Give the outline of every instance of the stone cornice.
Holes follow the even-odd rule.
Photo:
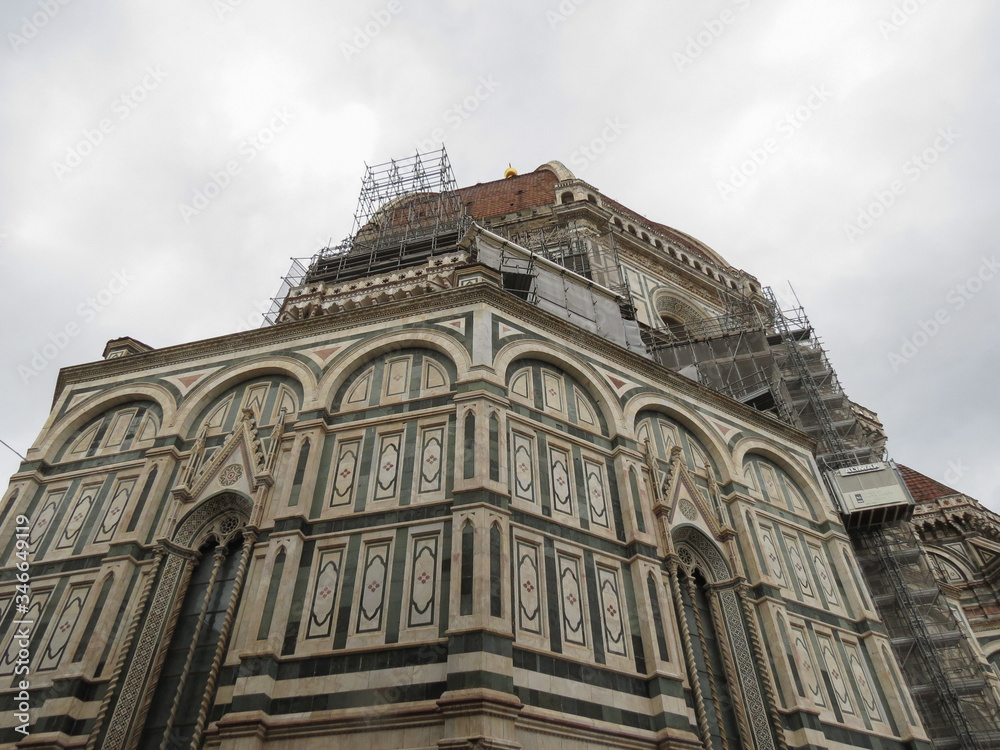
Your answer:
[[[469,305],[488,304],[530,326],[552,332],[553,337],[571,341],[579,348],[620,363],[653,383],[662,383],[666,389],[721,410],[766,433],[776,434],[810,452],[814,450],[815,440],[795,428],[659,365],[646,357],[623,348],[557,317],[491,284],[479,283],[425,295],[419,299],[419,312],[431,314]],[[367,324],[392,321],[413,311],[414,300],[402,300],[330,315],[211,338],[120,358],[61,368],[56,384],[53,406],[68,386],[115,376],[137,376],[146,371],[165,366],[186,364],[224,353],[238,355],[265,348],[274,348],[320,334],[350,331]]]

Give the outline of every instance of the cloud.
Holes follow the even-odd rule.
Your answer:
[[[442,128],[461,185],[496,179],[510,161],[523,172],[554,158],[569,163],[575,151],[599,136],[610,117],[627,127],[586,168],[584,179],[640,213],[694,235],[768,284],[794,283],[851,397],[878,412],[889,429],[891,454],[942,482],[953,460],[969,467],[957,487],[1000,510],[1000,476],[994,459],[999,355],[993,326],[1000,315],[1000,287],[984,289],[896,373],[887,358],[987,255],[996,252],[995,211],[1000,160],[993,143],[999,119],[997,5],[981,0],[955,6],[929,2],[886,33],[895,3],[769,4],[748,0],[692,5],[543,2],[418,4],[400,0],[397,13],[379,0],[358,4],[229,2],[222,14],[212,0],[189,0],[159,5],[69,2],[16,51],[9,40],[39,8],[37,1],[20,0],[0,6],[0,26],[8,46],[0,51],[0,257],[3,366],[0,375],[6,415],[0,437],[24,452],[45,421],[57,368],[98,358],[107,339],[128,334],[159,348],[236,330],[276,288],[292,256],[310,256],[324,237],[337,241],[349,232],[363,165],[410,153],[415,142]],[[123,268],[136,278],[26,385],[16,369],[70,322],[83,322],[75,310]],[[842,228],[896,180],[906,179],[905,164],[930,146],[942,127],[961,135],[853,244]],[[733,195],[722,197],[718,185],[770,137],[779,145]],[[178,210],[234,159],[241,169],[188,223]],[[786,139],[778,124],[824,85],[833,95]],[[61,181],[54,171],[106,118],[114,126]],[[453,128],[447,112],[475,93],[483,76],[501,83]],[[240,146],[259,134],[283,108],[292,118],[250,157]],[[157,65],[167,74],[122,116],[119,106]],[[341,46],[387,13],[391,18],[348,60]],[[702,48],[690,65],[677,66],[691,39]],[[18,460],[7,453],[0,468],[13,472]]]

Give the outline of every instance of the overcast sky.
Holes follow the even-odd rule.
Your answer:
[[[914,0],[647,2],[490,2],[191,0],[92,3],[81,0],[5,0],[0,8],[0,300],[2,345],[0,438],[24,454],[46,419],[58,368],[99,359],[106,341],[126,334],[160,348],[254,327],[290,262],[348,234],[363,168],[444,138],[460,186],[498,179],[509,162],[525,173],[554,158],[627,207],[695,236],[787,298],[790,281],[822,337],[849,395],[878,413],[888,429],[891,457],[1000,509],[998,394],[1000,298],[998,255],[1000,4],[983,0]],[[0,446],[0,474],[11,475],[19,460]]]

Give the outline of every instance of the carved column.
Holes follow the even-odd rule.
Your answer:
[[[728,740],[725,729],[715,677],[707,644],[702,620],[697,605],[697,586],[693,578],[689,576],[687,580],[687,587],[693,610],[709,681],[711,695],[717,719],[723,750],[728,750]]]
[[[681,631],[683,647],[688,671],[688,675],[695,701],[696,716],[703,745],[708,750],[712,749],[711,736],[703,696],[697,672],[697,665],[691,637],[684,610],[684,605],[678,575],[678,565],[675,559],[669,559],[668,564],[668,570],[671,586],[672,595],[674,599]]]
[[[191,750],[199,750],[206,726],[208,714],[215,697],[215,690],[221,666],[228,644],[229,635],[250,559],[257,537],[255,529],[247,528],[244,532],[244,542],[239,565],[236,574],[233,589],[227,608],[205,690],[205,695],[201,705],[193,738],[190,746]]]
[[[94,725],[86,746],[86,750],[95,750],[97,741],[102,729],[106,715],[112,699],[115,694],[124,669],[133,640],[138,628],[164,555],[162,550],[158,550],[151,565],[143,573],[146,577],[130,623],[120,646],[113,673],[107,685],[104,698],[99,709]]]

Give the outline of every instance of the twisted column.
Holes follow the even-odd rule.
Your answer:
[[[160,750],[168,750],[171,732],[180,706],[181,696],[190,670],[194,655],[210,602],[219,571],[225,559],[227,550],[223,547],[218,547],[215,551],[213,569],[206,590],[184,666],[181,673],[171,709],[160,746]]]
[[[729,683],[731,695],[733,695],[734,711],[739,729],[745,746],[752,746],[753,736],[746,713],[746,708],[742,698],[738,700],[735,696],[740,695],[739,676],[733,657],[731,649],[727,639],[720,637],[718,641],[722,657],[727,674],[731,676]],[[708,594],[711,613],[717,634],[726,632],[725,621],[720,606],[718,593],[714,588],[710,588]]]
[[[215,690],[221,665],[228,643],[228,639],[251,554],[257,537],[253,531],[246,530],[240,562],[235,577],[233,590],[227,608],[205,690],[205,696],[200,707],[197,722],[190,746],[191,750],[199,750],[206,726],[208,713],[214,700]]]
[[[156,575],[162,561],[164,554],[162,550],[158,550],[155,554],[153,564],[144,571],[146,578],[131,621],[123,639],[116,661],[112,676],[107,685],[104,698],[95,719],[95,723],[84,750],[95,750],[97,740],[112,699],[117,689],[133,641],[150,595]]]
[[[708,649],[702,620],[698,610],[696,597],[697,587],[693,578],[689,576],[687,580],[687,589],[692,602],[696,625],[702,648],[703,657],[705,661],[709,682],[711,695],[716,715],[723,750],[728,750],[729,747],[714,674]]]
[[[703,696],[698,678],[696,660],[690,633],[684,612],[684,605],[678,576],[677,563],[672,560],[668,563],[668,570],[672,593],[674,598],[681,630],[682,641],[688,669],[688,673],[695,701],[696,715],[703,745],[708,750],[712,749],[711,736]]]
[[[764,654],[754,611],[747,594],[747,588],[744,584],[737,588],[737,594],[741,604],[750,635],[751,646],[753,650],[755,661],[759,666],[769,714],[778,744],[779,750],[788,750],[780,717],[777,707],[774,689],[769,671],[764,660]]]

